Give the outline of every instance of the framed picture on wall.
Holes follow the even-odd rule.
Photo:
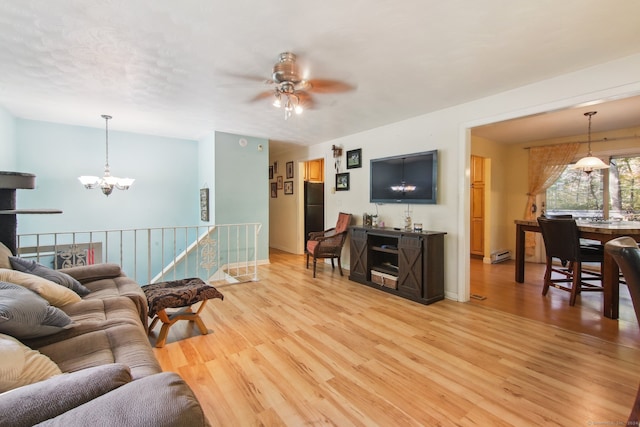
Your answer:
[[[348,172],[344,173],[339,173],[335,175],[336,179],[336,191],[348,191],[350,186],[350,177]]]
[[[209,188],[203,188],[201,189],[200,190],[200,205],[201,217],[201,221],[209,221]]]
[[[362,149],[354,149],[356,150],[351,150],[347,151],[347,156],[346,154],[347,162],[347,169],[360,168],[362,167]]]
[[[277,198],[277,186],[276,182],[272,182],[271,184],[270,182],[270,190],[271,198]]]
[[[269,178],[271,181],[274,177],[274,172],[273,167],[271,164],[269,167]]]
[[[294,162],[292,161],[286,163],[286,178],[288,179],[292,179],[294,176]]]
[[[293,181],[285,181],[284,184],[284,194],[287,195],[292,195],[293,193]]]
[[[283,190],[283,178],[281,175],[277,177],[277,189],[281,190],[282,188]]]

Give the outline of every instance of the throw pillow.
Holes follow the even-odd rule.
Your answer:
[[[11,265],[8,258],[13,256],[12,252],[1,242],[0,243],[0,268],[11,268]]]
[[[46,356],[35,350],[29,348],[16,339],[8,335],[0,334],[0,353],[2,356],[0,359],[0,393],[5,392],[26,385],[45,380],[51,377],[62,373],[59,367]]]
[[[61,307],[68,304],[81,301],[81,297],[70,289],[38,276],[14,270],[0,268],[0,281],[16,284],[35,292],[55,307]]]
[[[51,335],[74,326],[71,318],[61,310],[52,306],[44,299],[35,293],[20,286],[0,281],[0,332],[21,339],[36,338]]]
[[[41,277],[68,288],[72,290],[82,297],[89,294],[90,290],[81,284],[75,279],[67,274],[49,268],[40,264],[35,261],[12,256],[8,258],[13,269]]]
[[[0,424],[4,426],[32,426],[40,423],[47,422],[55,424],[51,419],[77,407],[83,408],[84,404],[108,394],[119,387],[128,383],[132,380],[129,368],[122,364],[109,364],[86,368],[56,376],[40,382],[18,388],[0,395]],[[96,425],[118,425],[109,415]],[[81,416],[73,422],[59,425],[87,425]],[[157,422],[154,426],[168,425],[167,423]],[[110,407],[113,412],[117,412],[118,408]],[[141,424],[142,420],[137,418],[137,424]],[[134,394],[128,394],[129,398],[133,398]],[[135,410],[141,407],[135,404]],[[175,425],[188,425],[184,423]]]

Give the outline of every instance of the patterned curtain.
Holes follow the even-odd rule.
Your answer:
[[[546,191],[559,177],[563,173],[567,166],[574,158],[578,151],[580,144],[577,142],[564,144],[535,147],[529,148],[528,177],[528,186],[527,201],[524,218],[527,220],[535,220],[537,213],[532,213],[532,207],[535,201],[536,196]],[[533,255],[536,244],[534,235],[531,233],[527,233],[525,243],[526,253],[527,257]]]

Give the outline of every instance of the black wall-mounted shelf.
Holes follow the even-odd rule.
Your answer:
[[[15,256],[17,247],[17,215],[24,214],[59,214],[63,211],[54,209],[16,209],[16,189],[35,189],[35,175],[27,173],[0,171],[0,240]]]

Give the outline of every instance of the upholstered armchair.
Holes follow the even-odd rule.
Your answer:
[[[334,259],[337,259],[340,275],[343,275],[341,264],[341,253],[346,237],[351,219],[351,214],[340,212],[339,216],[335,227],[322,231],[309,233],[309,239],[306,246],[306,267],[309,268],[309,258],[313,256],[313,277],[316,278],[316,269],[317,259],[331,259],[332,270],[335,268]]]

